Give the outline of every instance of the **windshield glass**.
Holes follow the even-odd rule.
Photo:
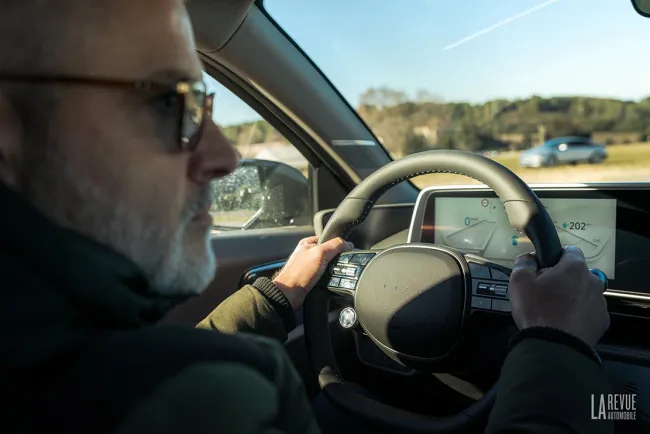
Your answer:
[[[482,153],[509,167],[528,182],[650,181],[650,78],[650,58],[647,43],[650,38],[650,21],[636,14],[629,0],[605,1],[583,0],[411,0],[407,2],[360,0],[350,1],[336,0],[264,0],[265,8],[321,69],[362,117],[394,158],[429,149],[459,149]],[[584,137],[580,147],[574,144],[561,145],[549,153],[522,153],[557,137]],[[432,174],[415,180],[418,186],[445,183],[470,183],[469,178]]]

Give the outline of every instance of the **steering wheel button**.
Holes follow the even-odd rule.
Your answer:
[[[509,281],[509,276],[505,273],[497,269],[491,267],[490,272],[491,270],[491,275],[493,280],[505,281]]]
[[[350,307],[345,307],[341,312],[339,316],[339,322],[341,326],[347,329],[354,327],[358,323],[357,315],[354,309]]]
[[[492,300],[489,298],[474,296],[473,295],[471,302],[471,307],[474,308],[487,310],[491,310],[492,308]]]
[[[504,285],[496,285],[495,288],[495,295],[504,296],[508,295],[507,294],[508,287]]]
[[[349,263],[351,259],[354,255],[345,254],[341,254],[343,255],[340,255],[337,261],[340,264],[345,264]]]
[[[351,277],[356,278],[359,276],[359,268],[355,267],[347,267],[349,268],[345,268],[342,270],[344,275]]]
[[[340,280],[342,280],[338,277],[332,277],[329,282],[327,286],[339,288],[338,287],[340,286]]]
[[[483,266],[472,262],[469,262],[469,266],[470,272],[472,278],[483,279],[491,279],[490,271],[489,268]]]
[[[504,312],[511,312],[510,304],[508,300],[505,300],[496,299],[492,300],[492,310]]]
[[[374,255],[374,254],[370,253],[367,253],[363,254],[355,254],[350,261],[351,264],[361,265],[364,266],[371,260]]]
[[[356,287],[356,282],[352,280],[343,278],[340,281],[340,288],[349,289],[354,290]]]
[[[486,283],[479,283],[477,289],[477,291],[479,294],[490,295],[490,285]]]

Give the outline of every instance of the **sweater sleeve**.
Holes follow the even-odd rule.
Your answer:
[[[593,402],[598,403],[601,396],[612,393],[597,354],[582,341],[559,330],[536,328],[525,330],[513,339],[513,345],[502,369],[496,401],[490,416],[486,434],[507,433],[533,434],[576,433],[602,434],[615,432],[613,421],[593,418]]]
[[[273,338],[283,342],[287,339],[288,332],[295,328],[295,314],[284,294],[268,278],[261,278],[256,280],[254,284],[245,286],[226,299],[198,324],[197,328],[212,329],[225,333],[247,332]]]

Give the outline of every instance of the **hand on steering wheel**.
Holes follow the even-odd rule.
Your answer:
[[[286,264],[272,280],[288,299],[294,310],[300,309],[308,293],[322,276],[330,262],[336,256],[344,252],[352,250],[354,246],[340,237],[332,239],[322,244],[318,244],[319,238],[315,236],[302,239],[288,260]]]
[[[601,279],[588,270],[583,252],[576,247],[570,246],[565,248],[562,257],[556,266],[546,269],[539,269],[535,255],[531,253],[518,256],[510,280],[510,300],[514,320],[520,330],[538,326],[550,327],[573,335],[593,348],[610,326],[610,320],[606,301],[603,294],[605,288]]]

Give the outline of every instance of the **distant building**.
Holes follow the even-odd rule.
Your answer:
[[[530,146],[525,135],[521,133],[505,133],[497,136],[497,140],[508,145],[509,150],[515,150],[524,148]]]
[[[591,139],[593,142],[606,145],[619,144],[625,144],[638,142],[642,140],[642,134],[639,132],[608,132],[600,131],[592,133]]]
[[[516,145],[521,145],[525,142],[526,138],[524,134],[520,133],[506,133],[504,134],[500,134],[497,138],[501,141],[505,143]]]

